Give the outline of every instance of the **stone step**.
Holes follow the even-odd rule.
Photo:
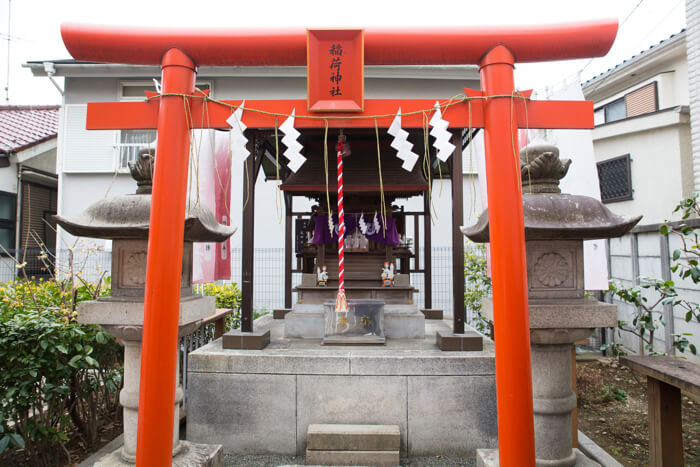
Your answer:
[[[339,424],[312,424],[308,426],[307,439],[307,450],[341,451],[394,451],[398,452],[400,445],[400,433],[398,425],[361,425]]]
[[[392,467],[400,465],[400,458],[399,451],[337,451],[312,450],[306,450],[306,465],[333,466],[369,466]]]

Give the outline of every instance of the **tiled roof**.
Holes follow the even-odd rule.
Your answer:
[[[51,139],[57,137],[59,113],[60,106],[0,106],[0,152],[9,153],[14,153]]]
[[[673,41],[674,38],[679,39],[685,35],[685,28],[680,31],[661,41],[657,44],[652,45],[638,54],[631,57],[604,72],[601,73],[585,81],[582,85],[584,89],[588,86],[599,80],[624,67],[632,62],[636,62],[643,57],[656,50],[660,47],[664,46]]]

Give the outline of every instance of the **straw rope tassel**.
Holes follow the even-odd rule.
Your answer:
[[[338,201],[337,205],[338,211],[338,258],[339,264],[338,268],[339,278],[339,286],[336,303],[336,312],[343,313],[348,311],[348,306],[344,286],[344,239],[345,231],[343,201],[343,154],[342,156],[343,142],[341,138],[337,145],[337,171],[338,193]]]

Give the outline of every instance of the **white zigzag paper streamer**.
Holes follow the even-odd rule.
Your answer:
[[[413,144],[407,140],[409,133],[401,128],[401,109],[399,108],[398,112],[387,131],[387,132],[395,138],[391,143],[392,147],[397,150],[397,157],[403,161],[402,168],[407,171],[412,171],[419,156],[412,152]]]
[[[378,216],[376,210],[375,213],[373,220],[373,224],[375,229],[375,234],[379,234],[381,227],[380,225]]]
[[[454,151],[455,147],[450,141],[452,135],[447,129],[449,125],[448,121],[442,119],[441,110],[437,101],[435,102],[435,112],[428,124],[433,127],[430,131],[430,135],[434,137],[435,141],[433,145],[437,150],[437,158],[443,162],[447,160]]]
[[[233,160],[239,162],[243,162],[250,154],[246,147],[248,140],[243,134],[247,127],[242,121],[243,108],[245,104],[245,100],[241,104],[226,121],[231,127],[230,135],[231,143],[231,152]]]
[[[363,235],[366,235],[367,233],[367,226],[366,222],[364,218],[364,214],[362,213],[359,219],[358,223],[360,230]]]
[[[299,152],[304,148],[297,140],[301,133],[294,128],[295,112],[294,108],[291,115],[279,126],[279,130],[283,132],[285,136],[280,140],[287,148],[283,154],[289,161],[288,166],[293,172],[297,172],[302,165],[306,162],[306,158]]]

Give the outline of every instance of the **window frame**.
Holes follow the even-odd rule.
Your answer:
[[[603,106],[604,120],[605,123],[611,123],[627,119],[626,98],[626,93],[625,95],[611,102],[610,102]],[[608,119],[608,110],[614,106],[619,104],[623,104],[622,105],[624,112],[624,117],[613,120]]]
[[[120,173],[129,173],[128,162],[132,160],[127,156],[126,165],[122,165],[122,152],[123,148],[137,148],[135,152],[140,148],[145,147],[145,145],[134,143],[122,143],[122,132],[131,130],[115,130],[114,154],[116,171]],[[130,87],[142,87],[155,89],[154,79],[148,80],[139,79],[141,80],[119,80],[118,85],[118,94],[120,102],[137,102],[145,100],[145,96],[124,96],[124,89]],[[198,80],[194,83],[196,87],[208,89],[213,93],[214,80]],[[155,142],[157,135],[156,129],[147,131],[153,131],[153,136],[151,140]]]
[[[635,199],[633,195],[634,191],[632,183],[631,164],[631,155],[629,153],[623,155],[596,162],[596,167],[599,181],[601,200],[603,204],[632,200]],[[601,164],[610,164],[619,160],[625,160],[626,173],[627,177],[627,193],[614,197],[604,199],[603,192],[602,181],[600,177],[600,170]]]
[[[16,229],[17,219],[17,193],[8,192],[4,191],[0,191],[0,198],[4,197],[10,199],[12,209],[10,218],[0,218],[0,229],[7,229],[12,232],[11,239],[11,243],[10,248],[7,248],[8,251],[15,249],[15,245],[17,237]]]

